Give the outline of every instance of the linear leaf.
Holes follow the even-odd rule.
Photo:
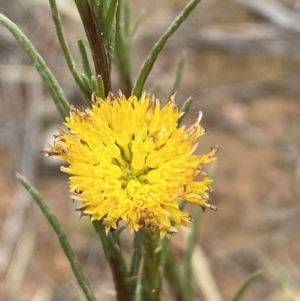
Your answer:
[[[9,19],[0,13],[0,22],[11,32],[27,54],[30,58],[36,69],[40,75],[49,91],[58,110],[63,119],[69,115],[69,104],[63,93],[62,89],[58,83],[55,77],[48,67],[43,59],[29,40],[17,26]]]
[[[97,301],[89,284],[83,273],[83,272],[77,257],[70,244],[68,240],[65,232],[63,228],[50,208],[46,203],[41,195],[32,185],[27,179],[16,172],[16,176],[19,181],[26,189],[31,195],[44,214],[47,219],[55,232],[59,240],[63,250],[70,263],[74,274],[85,296],[88,301]]]
[[[261,277],[262,272],[261,270],[256,272],[255,272],[250,275],[244,282],[240,287],[234,296],[231,300],[232,301],[239,301],[246,291],[250,284],[254,282],[260,275]]]
[[[109,6],[106,16],[105,20],[104,35],[104,39],[106,43],[108,50],[107,48],[109,59],[109,63],[111,67],[112,58],[114,53],[115,42],[116,22],[116,16],[118,4],[118,0],[112,0]]]
[[[92,74],[91,68],[90,65],[87,54],[86,49],[84,45],[84,44],[81,39],[78,39],[78,46],[81,57],[81,59],[83,70],[87,78],[91,78]]]
[[[191,0],[184,8],[182,11],[173,22],[165,32],[154,46],[151,51],[149,55],[144,63],[136,80],[132,93],[134,95],[139,99],[144,88],[145,83],[148,77],[159,54],[168,40],[172,35],[186,19],[196,6],[201,0]]]

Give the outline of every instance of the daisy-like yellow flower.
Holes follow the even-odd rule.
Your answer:
[[[144,227],[159,229],[161,237],[177,231],[183,226],[188,226],[192,219],[188,213],[183,212],[178,203],[181,199],[199,205],[204,209],[210,207],[208,194],[212,180],[203,173],[203,165],[217,160],[214,156],[217,150],[213,148],[206,154],[197,155],[193,154],[197,147],[199,138],[205,133],[205,129],[200,126],[201,112],[197,121],[188,130],[184,126],[178,127],[178,119],[182,116],[174,102],[174,95],[162,108],[159,100],[144,93],[140,100],[134,96],[127,98],[120,93],[117,97],[109,95],[106,100],[98,98],[91,107],[82,111],[72,107],[65,124],[69,132],[60,129],[53,146],[45,152],[47,156],[57,156],[66,161],[70,167],[61,167],[62,171],[71,175],[69,184],[71,191],[77,194],[75,198],[80,200],[82,204],[79,209],[84,215],[90,215],[91,220],[102,220],[107,232],[112,228],[117,228],[118,221],[124,220],[133,233]]]

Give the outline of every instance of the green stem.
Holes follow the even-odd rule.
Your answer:
[[[105,255],[109,263],[112,273],[114,281],[117,297],[117,301],[130,301],[134,300],[134,296],[129,295],[129,289],[127,281],[127,277],[128,271],[127,273],[126,265],[120,250],[120,246],[117,243],[112,236],[112,233],[108,233],[108,235],[106,235],[104,227],[101,221],[93,221],[93,224],[101,240],[103,247]]]
[[[141,293],[141,301],[160,301],[161,290],[162,282],[162,272],[160,264],[161,247],[159,244],[159,237],[158,233],[151,233],[150,229],[145,228],[141,232],[144,250],[144,261],[142,274]]]
[[[201,0],[191,0],[184,8],[182,11],[173,22],[170,26],[160,38],[156,44],[155,44],[145,62],[144,63],[135,83],[132,93],[134,95],[138,98],[140,98],[146,81],[160,52],[163,48],[169,38],[179,27],[186,19],[196,6]]]
[[[27,190],[31,195],[38,205],[51,225],[57,235],[64,252],[69,261],[74,274],[85,296],[88,301],[97,301],[89,284],[83,273],[82,269],[79,263],[78,259],[71,246],[68,240],[65,232],[63,228],[58,221],[56,217],[46,203],[41,195],[32,185],[27,179],[18,173],[16,173],[16,177],[20,182]]]
[[[56,105],[59,112],[63,119],[69,115],[69,103],[65,97],[63,92],[55,77],[48,67],[43,59],[29,40],[15,24],[9,19],[0,13],[0,21],[14,36],[28,55],[32,61],[36,69],[40,75],[49,91]]]
[[[55,25],[57,36],[62,49],[69,69],[74,79],[80,90],[86,99],[86,100],[90,100],[91,95],[89,95],[80,77],[77,72],[76,67],[76,65],[69,48],[62,29],[61,20],[60,18],[55,0],[49,0],[49,3],[51,8],[52,18]]]
[[[105,95],[106,97],[110,91],[111,93],[111,78],[108,54],[105,45],[103,35],[103,28],[100,28],[95,12],[92,8],[88,0],[75,0],[75,2],[81,17],[89,43],[91,50],[95,68],[96,76],[101,75],[103,82]],[[101,1],[102,4],[106,1]]]

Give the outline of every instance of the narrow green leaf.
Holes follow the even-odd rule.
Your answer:
[[[201,0],[191,0],[184,8],[182,11],[173,22],[170,26],[160,38],[156,44],[155,44],[146,60],[143,65],[137,78],[133,89],[132,94],[140,98],[144,88],[145,83],[148,77],[159,54],[168,40],[172,35],[186,19],[196,6]]]
[[[92,1],[89,1],[90,4],[94,13],[95,14],[98,21],[99,21],[99,25],[103,23],[103,16],[105,15],[101,5],[103,4],[103,0],[96,0]],[[87,1],[89,0],[85,0],[83,1]],[[77,0],[76,0],[74,1],[79,1]]]
[[[92,222],[103,244],[105,254],[108,259],[111,258],[118,258],[122,263],[122,267],[123,271],[127,276],[127,270],[125,261],[121,253],[121,251],[120,247],[116,241],[115,241],[113,236],[111,232],[107,234],[106,234],[104,225],[103,225],[102,221],[96,220]]]
[[[130,20],[130,1],[128,0],[124,0],[124,5],[123,9],[124,17],[124,35],[125,37],[129,37],[130,35]]]
[[[176,293],[176,300],[184,300],[183,296],[185,295],[184,291],[183,290],[183,277],[182,277],[174,254],[171,248],[170,247],[170,240],[165,237],[161,242],[162,250],[161,252],[160,263],[163,268],[163,271],[167,281],[171,284],[170,285],[175,295]],[[179,207],[180,207],[183,212],[183,210],[186,204],[186,200],[183,200],[179,201]],[[173,222],[172,225],[174,224]]]
[[[63,228],[58,221],[56,217],[50,208],[46,203],[41,195],[32,185],[27,179],[18,173],[16,173],[16,176],[19,181],[31,195],[38,205],[49,222],[56,234],[59,240],[63,250],[70,263],[72,269],[77,281],[81,288],[85,296],[88,301],[97,301],[89,284],[83,273],[83,272],[77,257],[70,244],[68,240],[65,232]]]
[[[124,34],[124,27],[121,26],[122,23],[121,12],[124,5],[118,5],[116,20],[116,28],[115,47],[115,51],[116,61],[120,75],[122,85],[122,90],[125,95],[128,96],[131,94],[132,86],[132,81],[131,76],[132,78],[131,57],[131,37]]]
[[[138,301],[139,299],[139,293],[137,293],[138,281],[139,280],[138,276],[131,276],[133,277],[128,276],[126,279],[126,282],[128,289],[130,297],[130,301]]]
[[[62,29],[61,20],[60,18],[55,0],[49,0],[49,3],[51,8],[52,18],[55,25],[57,36],[63,52],[66,61],[69,69],[75,81],[84,97],[87,98],[88,94],[84,87],[84,86],[78,73],[77,72],[76,68],[76,64],[73,58],[66,40]]]
[[[86,103],[89,105],[90,105],[91,97],[94,91],[92,85],[90,81],[85,74],[82,74],[81,77],[82,81],[85,86],[86,92],[87,90],[90,96],[90,100],[88,102],[86,99]]]
[[[170,95],[172,95],[173,92],[177,90],[180,84],[182,79],[183,71],[185,64],[185,60],[186,56],[187,55],[183,54],[181,56],[178,64],[177,67],[175,78]]]
[[[166,237],[161,240],[161,248],[162,246],[160,261],[161,266],[163,266],[165,271],[166,268],[166,263],[168,259],[167,257],[170,251],[169,249],[170,247],[170,239],[169,239]]]
[[[96,91],[95,91],[97,96],[103,99],[105,99],[105,93],[103,81],[101,76],[99,75],[98,74],[96,81]]]
[[[196,246],[197,242],[200,221],[202,214],[202,207],[198,206],[194,215],[194,222],[191,227],[191,233],[188,242],[188,246],[184,264],[184,272],[183,283],[184,287],[183,291],[185,292],[185,301],[192,301],[193,299],[192,275],[192,258],[195,246]]]
[[[145,16],[146,10],[142,10],[139,14],[136,21],[135,22],[132,29],[131,28],[130,37],[132,38],[136,32],[140,25],[142,21],[144,16]]]
[[[99,75],[96,77],[92,76],[91,79],[91,81],[93,92],[95,92],[96,96],[101,98],[104,99],[105,99],[105,94],[103,81],[101,76]]]
[[[184,296],[185,296],[186,293],[183,289],[183,278],[180,272],[179,267],[178,260],[171,249],[169,247],[169,249],[164,267],[165,276],[173,293],[175,297],[174,300],[185,300]]]
[[[93,12],[96,17],[97,22],[98,26],[102,29],[102,32],[105,25],[105,18],[107,11],[108,7],[108,3],[109,4],[107,0],[79,0],[81,1],[86,1],[91,8]],[[79,1],[78,0],[74,0],[77,1]]]
[[[111,68],[112,59],[114,52],[115,42],[116,22],[116,16],[118,4],[118,0],[112,0],[109,6],[106,16],[105,20],[104,35],[104,39],[106,43],[107,47],[109,61],[110,67]]]
[[[130,272],[130,276],[134,276],[138,275],[139,268],[142,256],[142,243],[141,234],[140,232],[136,232],[134,236],[134,240],[133,253],[131,264]]]
[[[56,105],[59,112],[64,120],[69,115],[69,104],[63,93],[62,89],[58,83],[55,77],[48,67],[43,59],[29,40],[15,24],[9,19],[0,13],[0,22],[11,32],[27,54],[30,58],[36,69],[40,75],[49,91],[53,100]]]
[[[85,46],[81,39],[78,39],[78,46],[81,57],[82,66],[85,74],[87,78],[91,78],[92,74],[91,67],[90,69],[90,64],[88,58]]]
[[[238,290],[234,296],[231,300],[232,301],[237,301],[241,300],[242,297],[249,286],[251,284],[260,276],[262,275],[262,271],[260,270],[256,272],[255,272],[248,277],[241,286]]]
[[[95,76],[92,76],[91,79],[92,90],[94,93],[97,89],[97,81]]]
[[[182,121],[186,114],[189,110],[193,100],[193,98],[191,95],[184,103],[180,109],[179,113],[185,113],[178,119],[178,123],[177,127],[180,127]]]
[[[99,21],[102,28],[104,27],[104,22],[105,18],[108,8],[109,4],[107,0],[101,0],[100,3],[99,10],[100,12],[99,17]]]
[[[139,270],[142,258],[142,242],[141,233],[137,231],[134,235],[133,250],[132,254],[130,270],[129,275],[129,279],[131,279],[129,288],[130,290],[130,294],[134,297],[136,290],[138,282],[138,278]]]

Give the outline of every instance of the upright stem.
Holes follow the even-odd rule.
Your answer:
[[[129,301],[131,300],[129,295],[127,286],[125,282],[125,278],[123,274],[122,273],[122,267],[121,262],[117,258],[111,257],[107,260],[109,260],[109,264],[112,272],[116,291],[117,297],[117,301]]]
[[[85,29],[91,50],[94,63],[95,67],[96,75],[101,75],[103,80],[105,95],[106,97],[110,91],[111,93],[111,85],[110,70],[107,53],[105,46],[103,35],[103,29],[100,28],[97,18],[88,1],[83,1],[75,0],[79,12]]]
[[[142,273],[141,294],[141,301],[160,301],[161,290],[162,282],[162,272],[160,264],[161,247],[159,243],[159,237],[158,233],[151,233],[151,230],[144,228],[142,235],[144,250],[144,264]]]
[[[131,301],[135,298],[129,294],[129,288],[126,281],[128,272],[127,273],[126,265],[121,253],[120,248],[117,242],[113,238],[110,232],[107,236],[101,221],[94,221],[93,223],[96,230],[102,242],[105,255],[109,263],[112,273],[116,291],[117,297],[117,301]]]

